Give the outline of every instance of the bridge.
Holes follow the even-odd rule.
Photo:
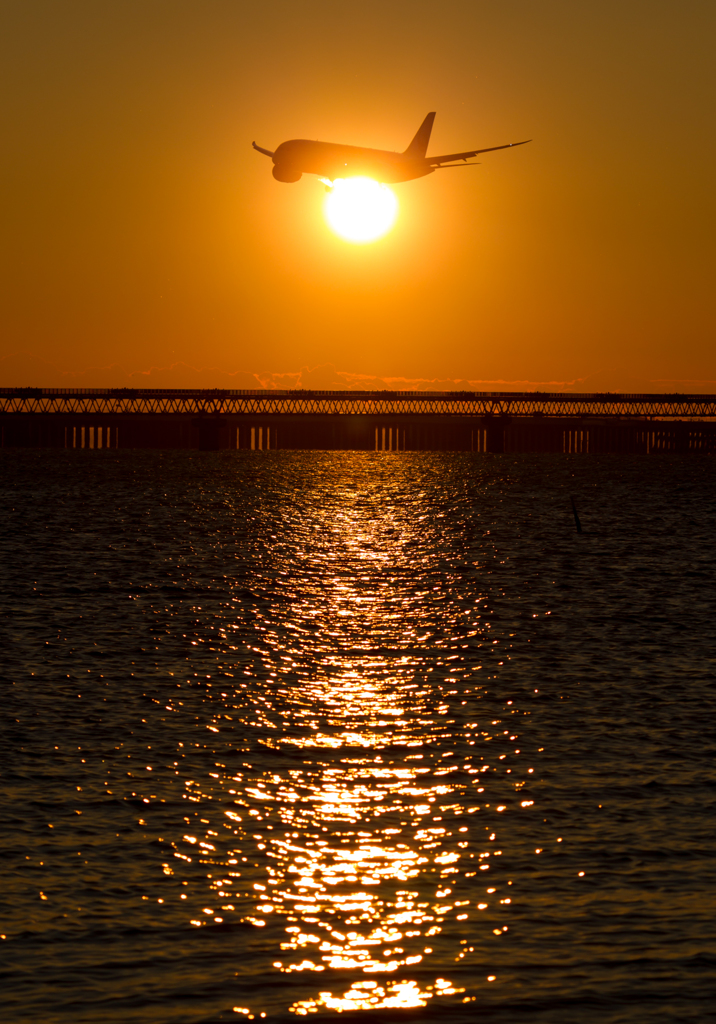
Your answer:
[[[423,450],[594,452],[716,451],[716,395],[603,393],[366,391],[0,388],[0,426],[3,447],[148,448],[250,449]]]
[[[83,389],[0,388],[0,414],[23,413],[99,415],[283,415],[522,416],[623,418],[628,417],[651,418],[716,419],[716,395],[654,394],[597,394],[520,392],[338,391],[270,390]]]

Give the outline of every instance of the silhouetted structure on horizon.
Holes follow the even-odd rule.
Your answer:
[[[534,452],[595,453],[716,452],[716,395],[655,395],[480,392],[212,390],[0,388],[0,432],[2,447],[104,448],[357,450],[404,451],[429,450],[491,452]]]

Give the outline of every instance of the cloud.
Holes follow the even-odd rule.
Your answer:
[[[413,378],[401,376],[379,376],[337,369],[329,363],[278,372],[238,370],[229,371],[213,367],[198,367],[182,362],[167,365],[128,369],[119,363],[70,370],[34,355],[17,352],[0,359],[0,386],[15,387],[187,389],[206,389],[213,388],[238,390],[279,389],[378,391],[509,391],[659,393],[716,393],[716,380],[636,379],[617,368],[601,370],[575,379],[545,381],[466,378]]]
[[[0,360],[0,386],[13,387],[98,388],[172,389],[189,388],[205,389],[212,388],[247,390],[259,389],[265,386],[256,374],[242,371],[229,372],[210,367],[200,368],[181,362],[168,365],[129,369],[118,363],[101,366],[92,366],[81,369],[62,369],[54,363],[33,355],[15,353]]]

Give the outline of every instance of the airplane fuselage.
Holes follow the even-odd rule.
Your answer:
[[[298,180],[302,173],[314,174],[332,181],[340,178],[364,176],[389,184],[408,181],[431,173],[434,169],[424,157],[411,158],[401,153],[310,140],[296,139],[279,144],[272,158],[274,164],[273,175],[277,180],[290,182]]]

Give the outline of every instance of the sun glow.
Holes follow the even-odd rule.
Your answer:
[[[355,177],[346,179],[337,179],[333,182],[325,203],[325,214],[328,224],[337,235],[351,242],[362,243],[373,241],[386,233],[393,226],[397,213],[398,204],[395,195],[387,186],[365,177]]]

